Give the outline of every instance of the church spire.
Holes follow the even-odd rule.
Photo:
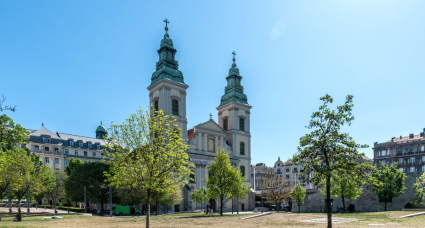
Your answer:
[[[175,60],[175,53],[178,51],[174,47],[173,42],[168,33],[168,23],[170,23],[166,18],[164,21],[166,25],[165,29],[166,33],[165,32],[164,37],[161,41],[160,48],[158,51],[159,56],[159,60],[156,64],[156,71],[152,75],[151,81],[151,85],[163,78],[169,79],[174,81],[179,82],[184,84],[184,80],[182,72],[178,68],[178,61]]]
[[[236,53],[234,51],[232,52],[233,56],[233,60],[232,58],[233,63],[231,68],[229,69],[229,73],[227,77],[226,78],[227,82],[227,86],[225,88],[225,93],[222,97],[220,106],[221,106],[232,101],[236,101],[241,103],[248,104],[247,101],[247,97],[243,92],[243,86],[241,86],[241,82],[242,76],[240,76],[239,71],[235,62],[236,61],[235,57]]]

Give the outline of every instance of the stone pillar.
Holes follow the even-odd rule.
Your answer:
[[[195,176],[196,182],[195,180],[196,184],[196,189],[199,189],[201,185],[201,171],[199,166],[196,166],[196,172]],[[200,203],[196,203],[196,209],[200,208]]]
[[[205,142],[204,138],[204,135],[202,132],[202,140],[201,138],[202,142],[202,151],[206,151],[205,150],[204,143],[205,145],[204,140]]]

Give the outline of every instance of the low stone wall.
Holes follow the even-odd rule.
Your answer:
[[[346,208],[351,201],[355,206],[355,210],[358,212],[363,212],[384,211],[384,202],[379,202],[379,201],[375,193],[374,193],[366,186],[363,187],[363,192],[360,197],[354,200],[345,199]],[[406,189],[404,193],[398,197],[392,199],[392,203],[387,203],[387,211],[399,211],[403,209],[406,202],[415,199],[415,193],[414,195],[413,185],[416,181],[416,178],[421,176],[422,172],[417,172],[413,173],[406,173],[407,177],[405,180],[405,185]],[[306,197],[304,201],[304,205],[301,206],[301,212],[325,212],[325,196],[324,198],[318,189],[309,194],[308,191]],[[342,207],[342,198],[333,198],[332,212],[337,212],[337,208]],[[292,204],[292,212],[298,212],[298,205]]]

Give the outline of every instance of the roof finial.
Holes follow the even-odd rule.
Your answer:
[[[166,18],[164,21],[166,25],[165,30],[167,33],[168,29],[168,23],[170,23]]]
[[[210,112],[209,117],[210,115],[210,119],[212,119],[212,115],[213,116]]]
[[[44,123],[42,121],[42,127],[44,127]]]
[[[235,62],[236,58],[235,60],[235,55],[236,55],[235,51],[232,52],[233,56],[233,60],[232,58],[233,62]]]
[[[102,126],[102,122],[101,120],[101,124]]]

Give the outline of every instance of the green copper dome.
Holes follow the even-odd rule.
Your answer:
[[[168,33],[166,32],[163,39],[161,41],[160,48],[158,51],[159,56],[159,60],[156,64],[156,71],[152,75],[151,81],[151,85],[163,78],[166,78],[174,81],[179,82],[184,84],[184,80],[182,72],[178,68],[178,61],[175,60],[175,54],[178,50],[174,49],[173,42]]]
[[[99,124],[98,128],[97,126],[96,132],[105,132],[106,134],[107,130],[106,129],[102,124],[102,121],[100,126]]]
[[[248,104],[247,100],[247,96],[243,93],[243,86],[241,86],[241,82],[242,76],[240,76],[239,71],[239,70],[234,62],[229,70],[229,74],[226,78],[227,82],[227,86],[225,88],[225,94],[222,96],[220,106],[221,106],[232,101],[236,101],[241,103]]]

